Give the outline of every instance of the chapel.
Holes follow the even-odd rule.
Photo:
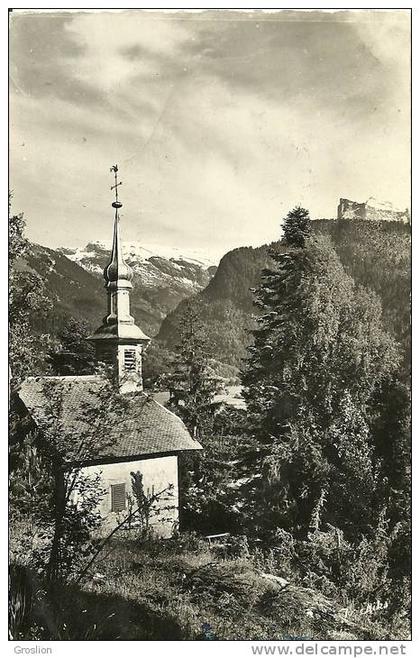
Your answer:
[[[88,339],[94,344],[98,363],[108,370],[106,375],[101,372],[82,376],[28,377],[21,385],[18,393],[21,403],[35,426],[42,427],[52,400],[59,397],[63,458],[69,469],[77,466],[82,474],[96,478],[102,492],[98,507],[102,520],[102,532],[107,533],[118,525],[129,514],[133,504],[133,477],[140,483],[145,497],[154,500],[152,513],[149,523],[156,536],[170,537],[179,525],[178,459],[181,452],[200,450],[201,446],[190,434],[181,419],[144,392],[142,376],[142,358],[150,339],[136,323],[130,312],[130,295],[133,285],[133,270],[124,260],[120,231],[120,211],[122,204],[118,197],[117,164],[111,168],[115,176],[115,189],[113,238],[110,259],[103,272],[107,299],[107,310],[101,325]],[[83,451],[83,438],[89,435],[88,423],[97,416],[104,417],[102,423],[97,422],[98,432],[97,442],[86,456]],[[111,395],[107,406],[106,394],[109,389],[109,370],[119,396],[125,404],[116,411]],[[74,437],[75,445],[69,446],[68,436]]]

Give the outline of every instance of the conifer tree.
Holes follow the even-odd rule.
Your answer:
[[[305,243],[310,234],[310,218],[308,210],[305,209],[299,206],[297,206],[288,213],[283,223],[283,231],[284,241],[289,245],[293,247],[301,248],[305,247]]]
[[[396,368],[398,357],[394,341],[381,327],[381,305],[375,294],[355,285],[345,272],[327,237],[307,238],[304,248],[294,244],[288,253],[272,250],[273,267],[264,271],[256,300],[261,313],[243,377],[251,424],[261,444],[262,476],[257,494],[263,499],[256,503],[256,510],[262,510],[261,526],[272,532],[277,525],[306,533],[321,499],[323,520],[346,529],[350,533],[363,532],[365,526],[375,523],[374,493],[377,477],[372,452],[372,440],[369,428],[369,402],[374,391]]]

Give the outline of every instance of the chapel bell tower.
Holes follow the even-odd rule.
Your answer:
[[[134,319],[130,314],[130,292],[132,288],[133,271],[123,258],[120,234],[120,224],[119,209],[123,206],[118,197],[118,188],[122,183],[117,181],[118,166],[114,165],[110,171],[114,172],[115,184],[110,188],[116,192],[112,206],[115,210],[112,249],[110,261],[104,270],[105,287],[107,292],[107,314],[104,318],[101,326],[88,339],[95,344],[97,360],[113,366],[121,393],[128,393],[143,390],[142,375],[142,353],[150,340],[135,323]]]

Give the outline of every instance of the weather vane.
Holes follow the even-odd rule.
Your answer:
[[[114,172],[115,183],[112,187],[111,185],[111,190],[115,190],[115,200],[112,204],[113,207],[117,209],[122,207],[122,203],[118,200],[118,188],[122,183],[123,182],[118,182],[117,177],[118,169],[118,165],[116,164],[110,168],[110,172]]]

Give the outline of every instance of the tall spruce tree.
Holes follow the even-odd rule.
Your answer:
[[[284,241],[289,245],[293,247],[303,248],[307,239],[310,234],[310,218],[308,210],[305,209],[299,206],[297,206],[288,213],[283,223],[283,233]]]
[[[324,521],[336,525],[353,535],[364,533],[376,524],[380,506],[376,499],[378,472],[375,464],[369,421],[372,394],[396,368],[398,356],[394,341],[381,327],[381,304],[375,294],[355,285],[345,271],[327,237],[306,238],[304,245],[292,234],[289,252],[272,251],[273,267],[264,271],[261,285],[256,294],[256,301],[261,313],[243,376],[244,390],[252,425],[261,445],[261,476],[255,498],[256,519],[263,532],[273,532],[278,525],[304,534]]]

